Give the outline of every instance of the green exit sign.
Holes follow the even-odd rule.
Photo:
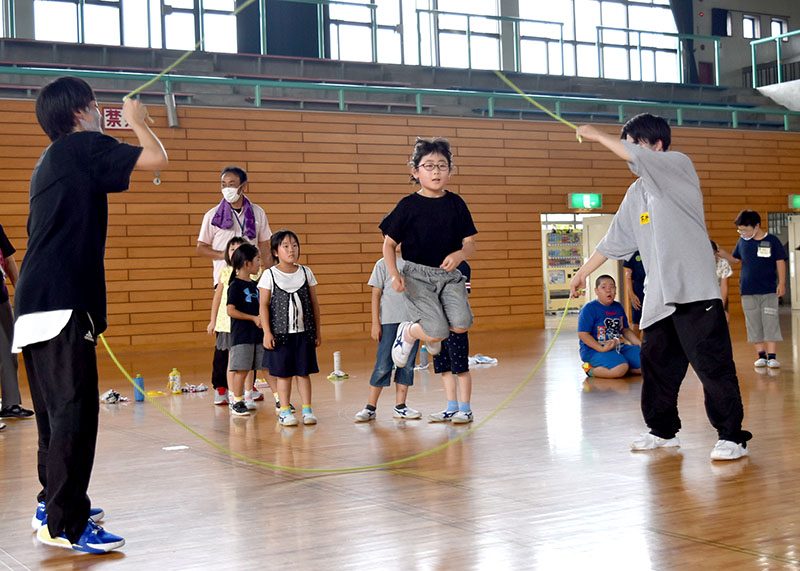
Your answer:
[[[789,208],[793,209],[797,209],[800,210],[800,195],[795,194],[791,194],[788,198],[788,204]]]
[[[594,193],[570,193],[568,196],[568,207],[574,209],[579,209],[584,210],[602,208],[602,194]]]

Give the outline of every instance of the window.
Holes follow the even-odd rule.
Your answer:
[[[772,37],[780,35],[787,33],[788,29],[788,23],[786,20],[779,18],[772,18],[771,21],[771,29],[770,29]],[[783,41],[788,41],[788,38],[783,38]]]
[[[744,14],[743,17],[743,37],[747,39],[756,39],[760,37],[760,25],[759,18],[756,16]]]

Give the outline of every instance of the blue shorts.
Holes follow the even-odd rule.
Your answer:
[[[640,346],[625,344],[621,346],[619,351],[599,352],[587,347],[581,354],[583,361],[588,362],[591,367],[604,367],[608,369],[612,369],[620,364],[627,363],[630,369],[641,369]]]

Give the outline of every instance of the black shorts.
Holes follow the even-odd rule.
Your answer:
[[[286,335],[286,341],[273,349],[264,351],[263,368],[268,369],[271,375],[281,378],[290,378],[294,376],[308,376],[319,372],[315,344],[307,333],[294,333]]]
[[[440,353],[434,357],[434,372],[439,373],[450,372],[454,374],[466,373],[469,369],[469,342],[468,333],[458,333],[450,332],[449,337],[442,342],[442,348]]]

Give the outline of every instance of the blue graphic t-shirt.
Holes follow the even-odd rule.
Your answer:
[[[589,332],[594,339],[601,343],[607,340],[622,337],[623,330],[628,328],[628,322],[622,305],[616,301],[606,307],[596,299],[583,306],[580,312],[578,322],[578,332]],[[583,360],[587,360],[588,352],[593,350],[580,340],[580,355]]]
[[[227,305],[232,305],[238,310],[243,313],[254,316],[259,314],[259,297],[258,286],[255,281],[233,278],[229,283]],[[263,342],[263,330],[259,328],[251,321],[231,318],[231,345],[246,344],[258,344]]]
[[[789,259],[782,244],[778,238],[770,234],[766,234],[761,240],[753,239],[749,240],[739,239],[732,254],[734,258],[741,259],[740,286],[741,295],[764,295],[776,292],[778,280],[776,261]]]

